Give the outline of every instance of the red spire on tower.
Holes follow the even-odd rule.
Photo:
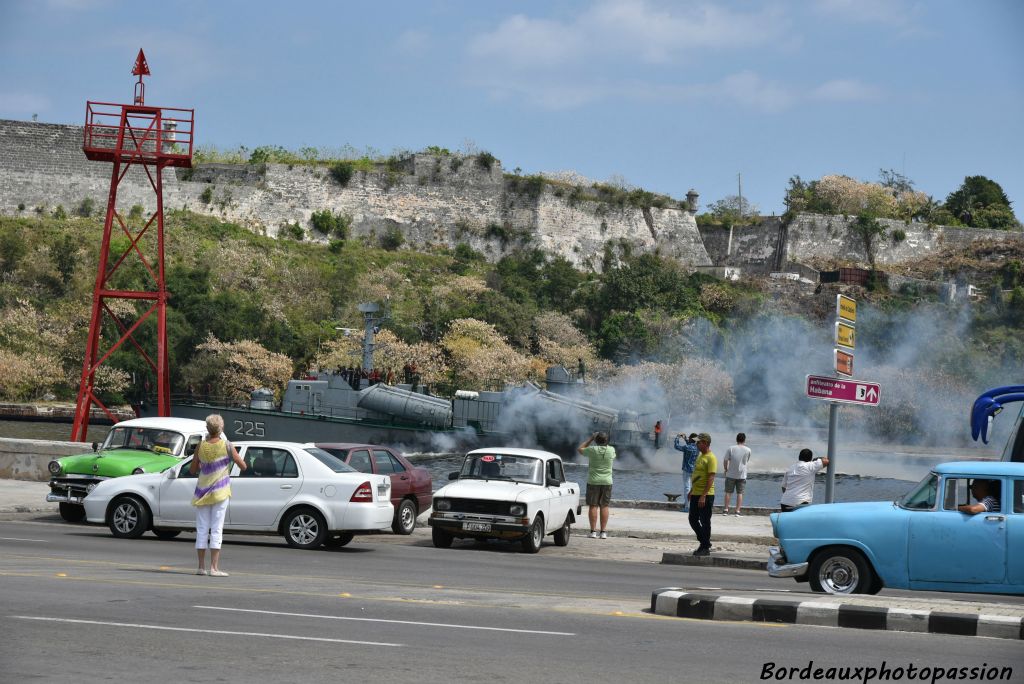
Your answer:
[[[132,71],[132,75],[142,76],[145,75],[150,75],[150,71],[143,50],[140,48],[139,52]]]

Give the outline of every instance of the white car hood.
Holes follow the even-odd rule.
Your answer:
[[[466,480],[450,483],[434,493],[434,498],[453,498],[500,501],[519,501],[521,496],[536,492],[537,493],[544,492],[546,488],[533,484],[524,484],[501,480]]]

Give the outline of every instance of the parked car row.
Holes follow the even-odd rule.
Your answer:
[[[247,468],[231,465],[232,496],[224,526],[226,533],[279,534],[295,548],[339,547],[351,542],[355,532],[391,528],[395,534],[412,534],[419,515],[434,506],[430,521],[435,546],[450,547],[456,538],[496,538],[520,540],[525,551],[537,552],[545,535],[553,535],[556,545],[568,545],[572,525],[580,512],[579,485],[566,481],[561,458],[552,453],[526,449],[488,449],[469,452],[461,471],[450,474],[454,482],[433,495],[430,472],[409,462],[401,453],[384,446],[350,443],[296,443],[260,440],[233,442]],[[174,418],[141,418],[118,423],[93,453],[52,460],[48,466],[51,476],[48,501],[58,502],[64,520],[107,525],[116,538],[137,538],[150,531],[163,540],[195,527],[195,513],[191,503],[197,477],[189,473],[192,458],[207,429],[203,421]]]

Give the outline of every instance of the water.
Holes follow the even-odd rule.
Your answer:
[[[903,495],[937,463],[964,458],[999,458],[1001,447],[940,449],[895,445],[845,443],[841,438],[838,443],[837,472],[835,491],[835,501],[890,501]],[[808,446],[819,456],[826,452],[823,433],[815,430],[774,430],[757,432],[748,429],[747,445],[753,450],[744,500],[745,507],[778,507],[782,474],[796,459],[799,449]],[[669,447],[660,449],[647,463],[626,457],[616,460],[613,490],[613,498],[657,501],[666,501],[665,493],[682,493],[680,453]],[[67,441],[70,437],[71,424],[0,420],[0,437]],[[406,454],[417,464],[429,469],[433,477],[435,491],[448,482],[448,474],[461,468],[461,454]],[[566,461],[566,472],[569,479],[586,486],[587,464]],[[720,468],[724,453],[731,443],[731,437],[713,432]],[[102,440],[110,428],[106,426],[89,426],[89,441]],[[716,504],[724,500],[724,479],[720,474],[716,481]],[[815,489],[815,501],[824,501],[824,476],[819,476]]]
[[[668,501],[664,493],[680,494],[683,490],[681,472],[657,472],[640,468],[638,464],[627,464],[614,470],[613,499]],[[915,484],[916,480],[837,475],[835,490],[835,501],[859,501],[892,500],[902,496]],[[744,497],[744,506],[777,508],[781,494],[782,472],[776,473],[749,473]],[[411,460],[416,464],[427,468],[431,472],[435,491],[449,482],[449,474],[460,469],[463,455],[451,454],[447,455],[415,455]],[[565,462],[565,468],[568,479],[579,483],[584,490],[587,477],[587,465],[583,463]],[[716,480],[716,505],[724,501],[724,479],[719,476]],[[825,497],[823,476],[819,476],[815,489],[815,501],[822,502]],[[735,506],[735,496],[731,496],[731,504]]]

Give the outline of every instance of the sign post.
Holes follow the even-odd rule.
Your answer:
[[[857,302],[849,297],[837,294],[834,333],[833,367],[837,377],[807,375],[806,393],[808,397],[829,401],[828,460],[825,497],[827,503],[833,503],[836,462],[836,443],[839,403],[846,403],[875,406],[879,403],[881,391],[878,384],[853,379],[853,351],[855,347]]]

